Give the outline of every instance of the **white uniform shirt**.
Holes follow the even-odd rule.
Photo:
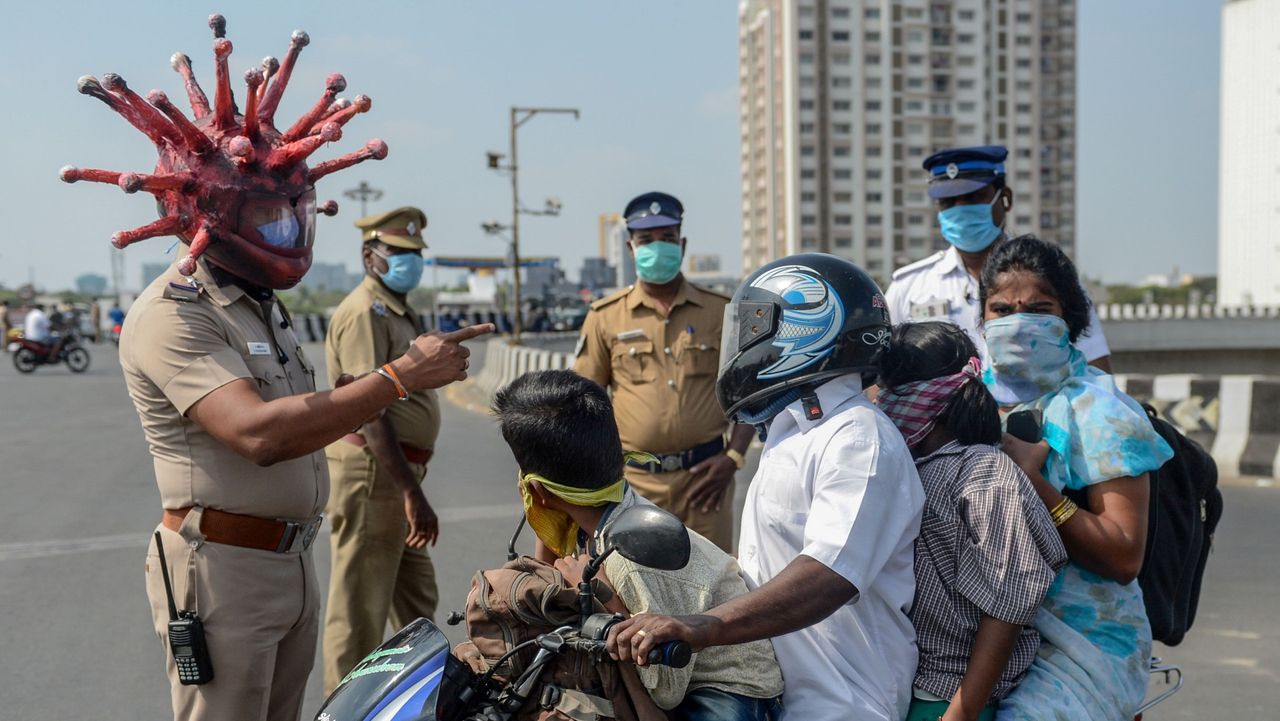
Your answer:
[[[817,422],[806,420],[799,400],[773,418],[758,470],[747,493],[739,547],[739,564],[751,587],[771,580],[801,554],[817,560],[856,586],[860,595],[827,618],[807,628],[771,639],[784,677],[784,721],[871,720],[897,721],[907,714],[917,659],[914,630],[908,615],[914,594],[913,544],[920,527],[925,493],[900,431],[863,395],[860,379],[855,373],[830,380],[815,391],[825,415]]]
[[[980,302],[978,281],[966,270],[957,250],[953,247],[901,268],[893,274],[886,298],[893,324],[930,320],[945,320],[957,325],[965,331],[976,345],[982,358],[986,360],[986,344],[981,332],[982,309]],[[1089,327],[1077,340],[1076,347],[1091,361],[1111,354],[1095,310],[1091,306]]]
[[[43,311],[33,308],[26,315],[24,321],[24,338],[38,342],[45,342],[51,339],[49,318]]]

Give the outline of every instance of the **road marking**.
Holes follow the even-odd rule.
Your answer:
[[[143,532],[111,535],[77,539],[60,539],[30,542],[0,543],[0,562],[43,558],[48,557],[133,548],[141,550],[149,539],[149,531]],[[524,512],[520,504],[507,504],[503,505],[485,504],[481,505],[444,508],[437,509],[438,519],[444,524],[494,520],[507,520],[514,521]],[[320,534],[325,535],[330,531],[327,520]]]
[[[1233,629],[1205,629],[1211,634],[1223,637],[1244,640],[1259,640],[1263,637],[1260,633]]]

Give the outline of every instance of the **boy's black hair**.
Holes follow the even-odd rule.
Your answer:
[[[881,386],[891,388],[908,383],[959,373],[970,358],[978,355],[975,346],[963,330],[947,322],[934,321],[900,324],[894,327],[888,345],[879,357]],[[936,421],[948,430],[963,445],[985,444],[994,445],[1001,441],[1002,429],[996,401],[979,378],[973,378],[961,386]]]
[[[547,370],[528,373],[516,379],[496,393],[492,406],[503,436],[523,473],[537,473],[557,483],[583,489],[599,489],[615,483],[623,474],[622,449],[611,403],[605,390],[594,382],[568,370]]]
[[[1073,343],[1088,330],[1090,302],[1082,287],[1074,264],[1060,247],[1029,234],[1016,237],[998,245],[985,262],[980,281],[980,302],[984,314],[989,296],[994,292],[996,280],[1001,274],[1012,271],[1024,271],[1032,273],[1044,279],[1063,308],[1063,318],[1069,328],[1069,340]]]

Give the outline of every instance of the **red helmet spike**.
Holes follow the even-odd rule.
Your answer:
[[[285,142],[292,142],[306,136],[319,119],[325,115],[339,93],[346,89],[346,79],[340,74],[335,74],[327,76],[325,92],[313,107],[296,121],[284,134],[282,138]]]
[[[329,200],[317,206],[316,210],[318,214],[322,214],[328,216],[336,216],[338,209],[338,203],[333,200]]]
[[[247,86],[247,102],[244,119],[243,137],[255,141],[259,135],[259,119],[257,115],[257,110],[259,99],[259,88],[264,83],[262,70],[256,68],[252,68],[245,72],[244,78]]]
[[[336,141],[341,138],[342,132],[338,124],[326,124],[319,135],[309,136],[272,150],[266,161],[269,170],[277,170],[303,161],[324,143]]]
[[[368,142],[363,149],[342,156],[338,158],[322,162],[311,168],[308,177],[309,181],[314,183],[323,177],[369,159],[381,160],[386,157],[388,150],[386,143],[379,139],[375,139]]]
[[[208,21],[208,25],[213,32],[216,39],[225,37],[226,29],[226,22],[225,17],[217,13],[209,15]]]
[[[108,170],[84,168],[77,168],[73,166],[64,166],[60,171],[60,177],[64,182],[73,183],[83,180],[92,182],[118,184],[122,172]]]
[[[189,57],[182,53],[175,53],[171,58],[171,67],[182,76],[194,116],[198,120],[210,115],[210,106],[207,98],[194,76]]]
[[[158,146],[163,140],[177,147],[182,141],[179,131],[163,116],[128,87],[124,79],[113,73],[107,73],[102,80],[102,87],[124,101],[117,109],[128,121],[145,134]]]
[[[150,223],[131,230],[119,231],[113,234],[111,242],[114,247],[121,249],[135,242],[153,237],[178,233],[186,223],[186,218],[180,216],[166,215]]]
[[[259,112],[260,118],[264,121],[274,126],[274,115],[290,78],[293,67],[303,47],[309,44],[309,36],[303,30],[295,30],[292,34],[289,48],[272,82],[267,86]]]
[[[191,174],[187,173],[156,175],[151,175],[132,173],[122,173],[118,181],[119,186],[125,193],[134,193],[140,190],[159,195],[165,192],[180,192],[186,194],[193,194],[197,186],[197,180]]]
[[[216,149],[216,145],[182,114],[181,110],[174,106],[165,93],[158,90],[153,90],[148,93],[147,100],[167,116],[180,133],[187,149],[199,155],[203,155]],[[206,118],[208,113],[206,108]]]
[[[216,63],[215,123],[221,129],[228,129],[235,125],[236,108],[230,84],[228,58],[232,51],[232,43],[224,37],[218,37],[214,43],[214,48]]]
[[[366,95],[359,95],[352,101],[347,101],[343,107],[339,108],[332,113],[323,121],[313,126],[311,130],[312,134],[318,133],[323,122],[333,122],[343,127],[355,114],[367,112],[371,107],[371,99]]]
[[[153,173],[123,173],[107,170],[64,167],[59,175],[66,182],[86,181],[115,184],[130,194],[143,190],[156,196],[162,217],[155,222],[113,235],[113,243],[119,248],[155,235],[176,234],[190,247],[176,267],[184,274],[195,274],[199,257],[253,284],[281,290],[294,286],[311,265],[315,215],[337,213],[337,203],[316,204],[314,182],[321,177],[368,159],[386,157],[387,147],[381,140],[370,141],[363,149],[308,169],[304,161],[323,144],[341,139],[343,124],[372,105],[366,96],[358,96],[353,104],[335,99],[346,83],[339,74],[328,77],[325,95],[282,136],[272,119],[301,50],[310,41],[304,32],[295,31],[282,65],[269,57],[245,75],[247,90],[246,118],[239,116],[230,87],[228,57],[232,49],[221,15],[209,19],[214,33],[217,85],[213,110],[195,79],[188,56],[178,53],[171,58],[174,69],[182,76],[196,118],[190,119],[161,92],[152,90],[143,101],[119,76],[105,75],[102,83],[88,75],[80,80],[79,92],[95,97],[125,118],[155,142],[159,156]]]
[[[258,92],[260,101],[261,101],[272,78],[279,69],[280,65],[279,61],[273,56],[266,56],[263,60],[261,66],[263,74],[263,82]]]

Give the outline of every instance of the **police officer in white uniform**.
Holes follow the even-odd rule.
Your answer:
[[[1004,230],[1005,221],[1013,206],[1013,191],[1005,185],[1005,162],[1008,152],[1004,146],[986,146],[945,149],[926,158],[923,165],[930,176],[928,191],[937,208],[941,233],[952,247],[895,271],[886,295],[892,320],[896,323],[930,320],[946,320],[964,329],[985,357],[985,343],[980,330],[981,312],[978,279],[987,257],[997,243],[1008,237]],[[1110,351],[1097,316],[1091,307],[1089,328],[1075,343],[1091,364],[1110,373]]]

